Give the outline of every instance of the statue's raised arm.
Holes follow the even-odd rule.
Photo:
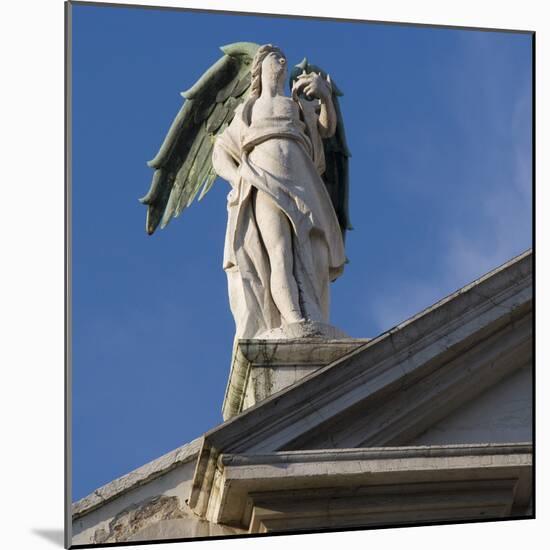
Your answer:
[[[322,177],[330,196],[339,221],[343,237],[345,238],[345,232],[352,229],[349,214],[349,159],[351,155],[347,144],[343,116],[340,108],[339,97],[343,96],[342,92],[328,74],[318,66],[310,64],[305,57],[291,72],[290,79],[290,86],[294,94],[302,93],[301,88],[296,85],[302,81],[302,75],[317,75],[325,79],[330,85],[332,104],[336,121],[334,131],[323,135],[323,144],[325,160],[325,170]],[[304,99],[309,100],[313,99],[306,88],[303,95]]]
[[[339,338],[346,335],[329,324],[329,283],[341,275],[346,261],[343,236],[349,225],[347,207],[348,180],[347,175],[348,152],[337,95],[342,95],[326,73],[304,61],[295,70],[291,78],[292,96],[285,95],[287,61],[282,51],[275,46],[240,43],[224,48],[225,56],[205,74],[185,96],[187,100],[152,165],[156,170],[150,192],[142,201],[149,206],[147,228],[151,234],[160,221],[162,227],[191,202],[203,184],[203,196],[218,174],[232,184],[228,199],[228,216],[223,265],[228,277],[230,305],[235,321],[237,338],[281,338],[308,337]]]

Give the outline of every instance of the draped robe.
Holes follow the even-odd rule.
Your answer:
[[[231,182],[232,188],[228,196],[228,221],[225,240],[223,266],[228,278],[230,305],[235,321],[237,338],[260,338],[268,332],[281,326],[281,316],[270,293],[270,262],[255,218],[253,205],[254,193],[267,193],[288,218],[292,236],[293,272],[298,287],[300,306],[304,319],[328,324],[328,304],[323,304],[324,292],[328,298],[328,284],[341,274],[346,260],[341,230],[329,195],[321,178],[325,165],[322,141],[318,128],[318,115],[315,110],[315,102],[297,101],[299,108],[296,116],[276,116],[250,120],[251,105],[247,101],[239,106],[231,123],[216,139],[213,155],[214,169],[221,150],[230,155],[238,166],[238,179]],[[316,261],[316,249],[320,244],[326,247],[327,264],[320,267]],[[285,148],[277,147],[277,140],[286,140]]]

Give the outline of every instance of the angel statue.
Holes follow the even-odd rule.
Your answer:
[[[290,77],[291,98],[284,94],[288,61],[277,46],[240,42],[220,48],[224,54],[190,89],[182,93],[185,100],[156,157],[147,164],[155,170],[149,192],[140,201],[148,206],[146,229],[151,235],[159,225],[163,227],[190,205],[202,187],[199,200],[207,193],[218,175],[230,183],[223,266],[228,278],[230,308],[235,320],[237,338],[345,337],[344,333],[329,324],[329,283],[341,275],[346,261],[344,242],[345,231],[350,228],[348,217],[348,152],[338,98],[342,94],[324,71],[304,60],[292,70]]]

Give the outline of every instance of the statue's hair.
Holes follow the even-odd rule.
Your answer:
[[[286,58],[286,57],[279,47],[269,44],[264,44],[258,49],[253,59],[251,69],[251,79],[250,98],[258,98],[261,93],[261,69],[263,61],[267,55],[273,52],[278,53]]]

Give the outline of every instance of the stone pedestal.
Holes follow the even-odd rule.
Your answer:
[[[296,339],[272,340],[246,339],[238,340],[233,351],[230,375],[227,386],[222,410],[224,421],[229,419],[273,394],[287,387],[320,368],[331,363],[369,341],[368,339],[355,339],[349,338],[334,340],[315,338],[302,338]]]

